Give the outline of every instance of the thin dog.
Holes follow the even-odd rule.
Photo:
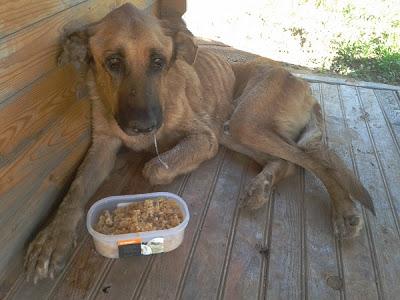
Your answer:
[[[25,262],[28,274],[36,281],[43,278],[52,277],[63,268],[73,249],[78,223],[83,219],[86,202],[112,170],[119,148],[124,145],[136,152],[144,150],[154,150],[156,144],[161,154],[145,164],[143,173],[152,185],[168,184],[178,176],[192,171],[205,161],[215,156],[221,145],[247,155],[263,166],[262,172],[254,178],[248,187],[242,206],[258,208],[269,200],[271,190],[277,183],[294,173],[296,164],[315,174],[325,185],[332,201],[334,229],[336,234],[342,238],[350,238],[356,236],[362,228],[363,220],[355,202],[358,201],[374,213],[374,208],[370,195],[339,158],[321,142],[323,124],[319,105],[312,96],[308,84],[292,75],[274,61],[264,58],[247,63],[232,64],[207,49],[197,47],[192,36],[179,15],[174,13],[158,18],[146,14],[129,4],[125,4],[107,15],[101,20],[69,35],[65,40],[60,60],[64,63],[73,63],[84,76],[89,89],[92,108],[92,144],[54,218],[46,228],[39,233],[28,248]]]

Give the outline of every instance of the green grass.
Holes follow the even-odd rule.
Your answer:
[[[383,36],[373,38],[367,41],[333,41],[333,47],[336,52],[331,61],[330,71],[343,75],[355,78],[360,80],[381,82],[391,84],[400,85],[400,47],[393,46],[389,46],[387,42],[387,37]]]
[[[226,0],[187,0],[189,8],[186,17],[191,29],[196,35],[221,41],[236,48],[309,69],[352,77],[360,80],[381,82],[391,84],[400,85],[400,0],[284,0],[280,1],[264,0],[250,0],[245,2]],[[215,8],[210,11],[209,7]]]

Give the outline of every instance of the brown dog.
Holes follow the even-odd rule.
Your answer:
[[[179,16],[161,19],[146,15],[131,5],[126,4],[110,13],[99,22],[69,36],[65,43],[61,61],[74,63],[86,77],[92,101],[92,145],[54,219],[47,228],[41,231],[29,247],[26,258],[26,268],[35,280],[47,277],[62,269],[73,248],[77,224],[83,218],[85,203],[112,170],[117,152],[123,144],[135,151],[154,150],[156,137],[162,155],[146,163],[143,173],[152,185],[167,184],[179,175],[192,171],[205,161],[216,155],[220,144],[251,157],[264,166],[263,171],[251,182],[243,205],[253,208],[261,207],[268,199],[268,191],[281,180],[293,173],[294,164],[304,167],[320,178],[326,187],[333,202],[335,231],[341,238],[355,237],[362,227],[362,218],[353,201],[359,201],[373,211],[373,204],[368,193],[335,154],[321,144],[321,120],[320,107],[311,95],[308,84],[293,76],[271,60],[263,59],[243,64],[230,64],[222,58],[204,49],[197,49],[192,36]]]

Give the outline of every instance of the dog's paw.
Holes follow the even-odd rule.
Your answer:
[[[333,214],[333,221],[334,231],[335,235],[341,239],[350,239],[358,236],[363,227],[363,219],[361,214],[355,206],[348,211],[341,210],[343,211],[338,211]]]
[[[38,280],[44,279],[49,277],[53,279],[56,274],[63,269],[68,259],[72,253],[75,243],[75,232],[70,229],[66,229],[56,222],[51,224],[39,233],[35,239],[30,244],[25,257],[25,267],[27,274],[27,279],[28,281],[32,280],[36,284]]]
[[[254,210],[258,209],[268,202],[272,195],[272,176],[268,175],[260,174],[254,178],[247,186],[244,194],[241,199],[241,207],[249,209]]]
[[[171,183],[174,180],[175,176],[169,166],[167,165],[162,164],[158,159],[159,158],[154,158],[145,164],[143,171],[143,176],[149,181],[151,185],[163,185]]]

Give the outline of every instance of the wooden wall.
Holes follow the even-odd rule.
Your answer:
[[[4,289],[14,279],[13,274],[21,270],[22,256],[28,242],[54,206],[58,204],[71,180],[74,173],[88,147],[90,139],[89,124],[89,102],[81,88],[77,87],[75,72],[71,66],[61,68],[57,66],[57,59],[60,49],[59,42],[65,28],[73,28],[100,19],[112,9],[128,1],[110,0],[0,0],[0,246],[0,288]],[[133,0],[131,2],[142,8],[150,9],[154,0]]]

